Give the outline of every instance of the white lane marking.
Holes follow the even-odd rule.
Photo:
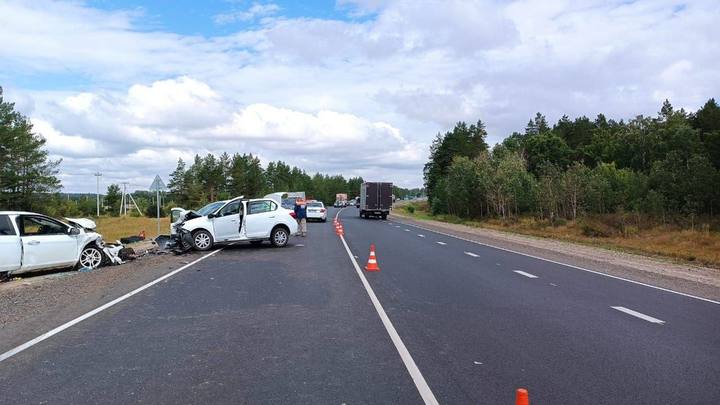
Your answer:
[[[425,235],[421,234],[419,234],[416,236],[423,238],[425,238]]]
[[[687,297],[715,304],[720,305],[720,301],[705,298],[645,283],[621,277],[600,272],[577,266],[537,256],[509,249],[465,238],[413,224],[404,223],[404,225],[410,226],[430,232],[483,246],[516,254],[559,265],[590,273],[631,283],[655,289],[662,291]]]
[[[404,231],[409,232],[411,231],[408,229],[404,229]]]
[[[447,243],[439,241],[435,242],[440,245],[447,245]]]
[[[400,228],[400,226],[399,225],[395,225],[396,228]]]
[[[164,280],[223,250],[223,247],[201,257],[179,268],[144,285],[95,309],[90,311],[43,334],[4,353],[0,354],[0,362],[1,362],[67,329],[113,306],[150,287]]]
[[[553,283],[549,283],[549,285],[556,287],[559,286],[557,284]]]
[[[470,252],[465,251],[467,252],[464,252],[464,254],[465,254],[472,257],[478,257],[480,256],[474,253]]]
[[[516,270],[513,271],[516,273],[522,275],[529,278],[538,278],[538,276],[522,271]]]
[[[426,381],[403,342],[383,308],[380,302],[351,252],[342,234],[340,238],[353,265],[380,318],[397,350],[403,362],[411,376],[425,404],[432,405],[438,404],[438,402]]]
[[[652,323],[663,324],[665,323],[665,321],[655,318],[633,310],[620,306],[612,306],[611,308],[636,317]]]

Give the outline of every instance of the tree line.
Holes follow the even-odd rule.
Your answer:
[[[451,131],[437,135],[430,149],[430,158],[424,168],[424,177],[431,210],[435,214],[450,214],[465,218],[516,218],[522,215],[531,215],[553,222],[559,219],[574,220],[581,216],[632,212],[664,221],[677,217],[717,216],[720,204],[720,106],[711,98],[697,112],[689,113],[682,109],[676,110],[666,99],[656,117],[638,116],[628,121],[608,119],[601,113],[593,120],[583,116],[574,119],[564,116],[552,127],[540,112],[529,121],[523,132],[515,132],[490,149],[486,141],[487,133],[483,121],[470,125],[460,121]]]
[[[178,205],[188,207],[199,207],[209,202],[243,195],[248,198],[256,198],[273,192],[286,191],[305,191],[307,196],[333,205],[337,193],[346,193],[351,198],[359,194],[360,186],[363,181],[362,177],[353,177],[346,179],[341,175],[330,175],[318,173],[311,175],[297,167],[293,167],[281,161],[269,162],[265,168],[256,156],[249,154],[230,154],[224,153],[218,156],[211,154],[203,156],[196,155],[191,165],[180,159],[175,170],[171,173],[168,185],[170,199]]]

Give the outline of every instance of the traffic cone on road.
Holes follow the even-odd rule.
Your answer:
[[[520,388],[516,390],[516,405],[529,405],[529,394],[527,390],[523,388]]]
[[[380,269],[377,263],[377,261],[375,253],[375,245],[371,244],[369,257],[368,262],[365,268],[366,271],[371,272],[380,271]]]

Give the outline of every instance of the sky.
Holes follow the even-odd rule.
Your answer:
[[[720,7],[718,0],[674,1],[455,0],[219,1],[164,0],[26,1],[0,0],[0,81],[5,99],[33,121],[35,131],[45,137],[51,158],[62,158],[59,176],[66,192],[95,192],[95,171],[103,172],[102,185],[128,181],[133,189],[147,189],[157,173],[166,181],[180,158],[190,162],[195,154],[253,153],[265,164],[278,159],[313,172],[359,176],[370,181],[391,181],[403,187],[420,187],[428,149],[437,133],[449,130],[459,121],[486,123],[490,145],[519,130],[539,111],[552,123],[564,115],[629,119],[639,114],[655,115],[666,98],[677,108],[695,111],[709,98],[720,96],[720,43],[717,39]]]

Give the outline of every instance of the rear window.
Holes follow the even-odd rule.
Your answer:
[[[312,202],[307,205],[310,207],[323,207],[323,203],[319,202]]]
[[[12,225],[10,218],[6,215],[0,215],[0,236],[7,235],[16,235],[15,229]]]

